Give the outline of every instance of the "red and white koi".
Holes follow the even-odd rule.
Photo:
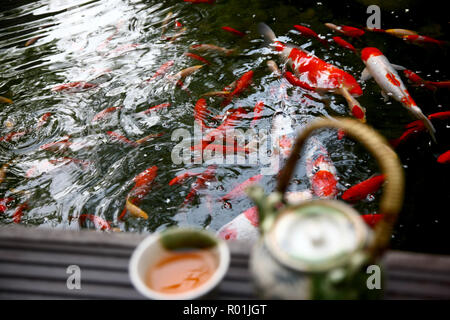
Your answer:
[[[351,202],[354,202],[365,199],[369,195],[374,193],[379,190],[379,189],[383,184],[385,180],[384,175],[376,175],[355,185],[346,190],[343,194],[342,197],[343,200]]]
[[[39,129],[46,124],[48,120],[52,114],[49,112],[48,112],[44,114],[39,118],[36,128],[37,129]]]
[[[361,80],[367,80],[372,76],[381,88],[383,96],[386,98],[390,96],[399,102],[411,113],[417,118],[423,121],[433,140],[436,141],[434,134],[435,130],[432,124],[415,102],[410,95],[395,69],[405,69],[402,67],[392,65],[384,55],[377,48],[367,47],[361,51],[361,57],[366,66],[362,73]]]
[[[146,80],[148,82],[150,82],[158,78],[159,77],[164,76],[168,71],[174,64],[176,62],[173,60],[169,60],[171,61],[168,61],[161,66],[160,67],[151,78]]]
[[[326,26],[332,30],[342,34],[346,36],[353,37],[359,37],[365,34],[364,30],[349,26],[338,26],[334,24],[330,23],[325,23],[325,27]]]
[[[264,35],[266,42],[274,44],[275,49],[287,62],[295,73],[296,79],[292,73],[287,75],[294,85],[298,85],[308,90],[320,92],[330,92],[342,95],[346,100],[354,116],[364,122],[365,120],[365,109],[352,97],[362,95],[362,90],[355,78],[346,72],[322,60],[308,52],[300,48],[293,47],[276,40],[276,36],[270,28],[262,22],[258,26],[260,33]]]
[[[306,173],[311,185],[311,189],[314,195],[323,198],[335,198],[338,192],[337,185],[336,169],[325,147],[317,138],[313,137],[310,142],[310,145],[305,155],[306,159]]]
[[[83,214],[79,216],[78,220],[81,224],[85,224],[85,223],[87,219],[93,222],[96,229],[103,230],[111,230],[111,226],[109,222],[99,216],[94,215],[90,214]]]
[[[121,106],[117,107],[109,107],[103,110],[98,113],[93,117],[92,122],[96,122],[103,119],[108,115],[109,115],[114,112],[121,109],[123,107]]]
[[[14,223],[20,223],[22,219],[24,213],[23,211],[28,209],[28,206],[27,202],[23,202],[25,203],[20,204],[16,209],[13,214],[12,218]]]
[[[245,189],[254,184],[259,182],[263,177],[262,173],[257,175],[253,176],[241,183],[231,190],[231,191],[221,198],[222,201],[227,201],[236,198],[240,197],[245,194]]]
[[[65,150],[73,143],[69,141],[69,137],[67,137],[63,139],[62,140],[45,144],[41,146],[40,147],[41,150],[56,152]]]
[[[258,224],[259,226],[259,220],[257,207],[255,206],[245,211],[223,226],[217,231],[217,236],[222,239],[229,241],[234,240],[241,241],[245,241],[251,243],[255,243],[259,236]]]

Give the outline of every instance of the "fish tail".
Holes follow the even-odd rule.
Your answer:
[[[264,38],[266,45],[270,45],[271,44],[275,41],[276,37],[276,36],[272,29],[266,24],[261,22],[261,23],[258,24],[258,31],[260,34],[264,36]]]
[[[422,120],[423,123],[429,132],[431,136],[433,141],[436,143],[436,139],[435,134],[436,131],[433,125],[429,119],[425,116],[419,107],[415,106],[411,106],[412,113],[419,119]]]

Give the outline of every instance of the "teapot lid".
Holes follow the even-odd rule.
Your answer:
[[[265,237],[267,246],[273,255],[282,263],[294,269],[305,271],[323,271],[344,264],[352,254],[364,247],[368,239],[369,231],[365,224],[354,209],[340,201],[320,200],[312,200],[293,207],[286,208],[278,216]]]

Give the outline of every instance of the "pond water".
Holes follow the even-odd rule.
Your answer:
[[[182,205],[195,177],[177,186],[169,186],[169,181],[186,170],[202,172],[208,164],[175,164],[170,155],[178,141],[171,141],[172,133],[178,128],[193,132],[195,103],[203,93],[220,90],[250,70],[254,71],[253,84],[225,107],[220,97],[207,98],[208,108],[214,117],[237,107],[244,107],[250,115],[257,101],[263,101],[266,106],[256,128],[270,129],[275,111],[284,110],[300,129],[317,116],[348,116],[348,109],[343,98],[329,95],[326,101],[271,74],[266,65],[267,60],[274,59],[281,68],[283,61],[264,46],[264,41],[257,31],[258,21],[269,24],[282,41],[296,44],[359,78],[364,66],[359,56],[331,42],[334,33],[323,23],[364,27],[367,18],[366,7],[378,1],[302,1],[300,6],[296,1],[218,1],[214,4],[192,4],[181,1],[103,0],[44,0],[40,1],[5,1],[0,9],[0,96],[14,100],[12,104],[0,102],[0,137],[19,131],[13,138],[0,140],[0,164],[10,163],[4,180],[0,185],[0,198],[14,198],[0,217],[0,224],[14,223],[14,209],[26,202],[20,223],[53,228],[96,228],[89,222],[80,224],[76,218],[84,214],[96,215],[110,222],[116,230],[131,232],[150,232],[174,225],[196,225],[216,230],[253,205],[249,199],[242,197],[225,202],[219,200],[238,184],[260,173],[262,164],[218,165],[215,175],[188,205]],[[449,121],[435,120],[438,144],[433,144],[427,134],[416,136],[397,149],[406,172],[406,194],[404,207],[394,233],[392,245],[398,249],[429,252],[450,253],[447,242],[450,166],[437,163],[436,157],[449,149]],[[428,80],[449,80],[447,46],[417,46],[385,34],[367,32],[364,36],[351,42],[357,48],[376,46],[394,63],[415,71]],[[445,9],[417,1],[382,1],[381,28],[406,28],[440,39],[448,39],[448,16]],[[361,146],[349,139],[337,140],[335,130],[326,130],[316,134],[327,148],[338,173],[340,192],[378,172],[374,160]],[[357,100],[367,109],[367,122],[389,139],[400,137],[406,124],[414,120],[396,101],[383,102],[378,85],[372,80],[361,84],[365,94]],[[134,185],[133,178],[151,166],[158,166],[157,178],[138,206],[150,215],[146,221],[129,215],[119,220],[127,196]],[[194,52],[211,62],[185,79],[182,88],[169,77],[182,69],[202,63],[185,55],[191,45],[204,43],[235,49],[232,55]],[[407,87],[426,115],[448,110],[448,89],[442,89],[434,93],[424,88]],[[330,41],[328,46],[302,36],[292,26],[296,24],[306,25]],[[380,192],[357,204],[356,208],[363,214],[377,212]],[[57,85],[83,80],[96,85],[82,90],[53,90]],[[309,187],[304,168],[300,165],[292,187],[301,190]],[[108,132],[115,132],[133,142],[151,134],[156,136],[139,145],[114,139]],[[265,175],[260,182],[269,193],[275,187],[276,175]],[[166,75],[146,82],[168,61],[173,61]],[[95,115],[109,107],[120,107],[98,121],[92,121]],[[144,115],[139,112],[166,102],[171,105]],[[223,30],[223,25],[245,32],[244,38]],[[248,129],[251,119],[243,119],[236,128]],[[63,140],[59,148],[44,148],[47,144]],[[218,126],[222,120],[208,119],[209,126]]]

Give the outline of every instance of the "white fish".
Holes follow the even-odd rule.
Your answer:
[[[378,49],[371,47],[366,47],[361,52],[361,57],[366,66],[362,73],[361,80],[366,80],[373,77],[382,90],[382,94],[386,100],[390,96],[399,102],[410,112],[417,118],[422,121],[429,132],[433,140],[436,142],[435,135],[434,136],[435,130],[429,119],[424,115],[422,111],[417,105],[410,95],[395,69],[403,70],[403,67],[391,64],[385,56]]]

